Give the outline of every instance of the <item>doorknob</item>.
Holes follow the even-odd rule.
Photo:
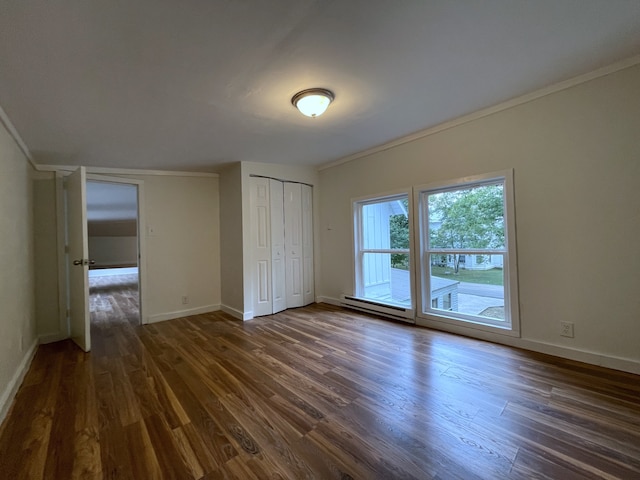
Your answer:
[[[84,259],[73,260],[73,265],[77,266],[82,265],[94,265],[95,263],[95,261],[94,260]]]

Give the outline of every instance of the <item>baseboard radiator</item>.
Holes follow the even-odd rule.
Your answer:
[[[347,308],[378,315],[410,323],[415,323],[415,318],[413,309],[396,306],[385,305],[374,301],[362,299],[357,297],[346,295],[341,295],[341,305]]]

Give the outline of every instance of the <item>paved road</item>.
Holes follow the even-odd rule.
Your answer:
[[[471,283],[464,282],[460,282],[458,288],[458,293],[463,294],[502,299],[504,298],[504,290],[502,286],[494,285],[486,285]]]

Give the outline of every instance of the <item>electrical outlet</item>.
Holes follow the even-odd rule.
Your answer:
[[[182,304],[188,304],[189,301],[188,296],[184,295],[183,297],[182,295]]]
[[[573,338],[574,336],[574,324],[570,322],[561,322],[560,325],[560,335],[566,337]]]

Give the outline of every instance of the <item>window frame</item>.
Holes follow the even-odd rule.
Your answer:
[[[436,328],[445,324],[482,330],[512,336],[520,336],[520,329],[515,218],[513,169],[421,185],[414,188],[414,210],[417,214],[419,226],[415,231],[415,245],[417,245],[416,264],[417,279],[416,298],[416,320],[419,324]],[[428,210],[423,199],[431,194],[491,184],[502,183],[503,187],[505,240],[504,251],[493,249],[432,249],[429,245],[429,223]],[[493,320],[482,317],[431,308],[430,275],[430,255],[435,254],[448,255],[454,253],[467,255],[488,255],[503,254],[503,264],[505,320]]]
[[[361,299],[393,307],[400,307],[413,311],[415,316],[416,295],[414,244],[414,220],[412,194],[412,188],[406,188],[373,195],[355,198],[351,200],[352,205],[353,237],[353,288],[354,296]],[[364,264],[363,260],[366,253],[399,254],[406,254],[409,258],[409,280],[410,306],[403,304],[370,299],[364,296],[363,272]],[[365,205],[397,200],[407,198],[407,214],[409,226],[409,249],[384,249],[364,248],[364,242],[362,212]]]

